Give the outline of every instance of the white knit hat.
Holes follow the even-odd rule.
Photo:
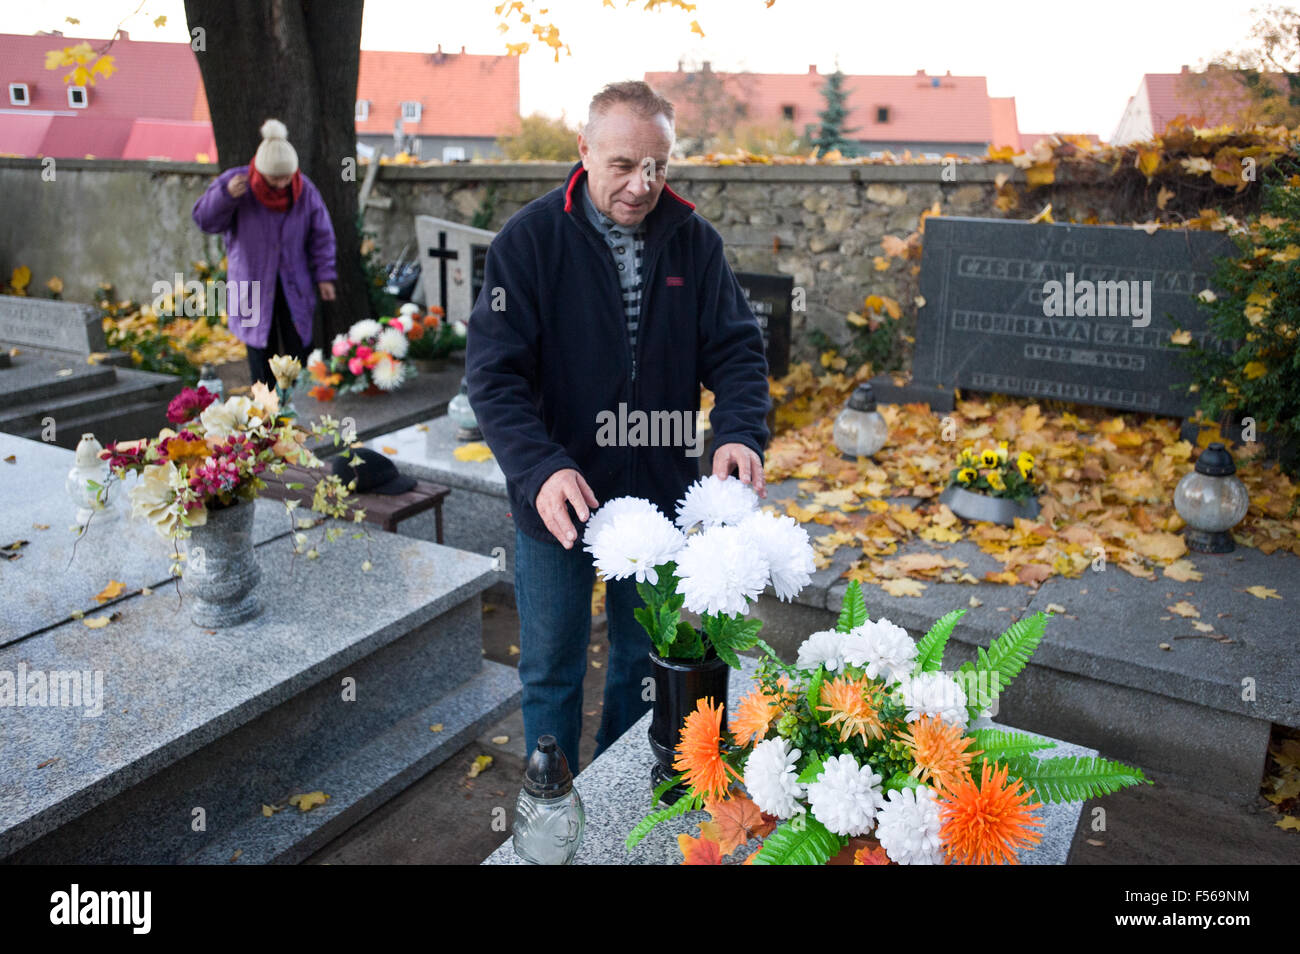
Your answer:
[[[299,166],[298,157],[294,147],[287,141],[287,129],[283,123],[275,119],[267,119],[261,127],[262,141],[257,149],[254,159],[254,165],[263,176],[274,177],[291,175],[297,171]]]

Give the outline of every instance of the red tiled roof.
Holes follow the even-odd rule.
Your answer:
[[[1234,122],[1251,100],[1244,88],[1232,81],[1221,81],[1207,87],[1205,75],[1191,72],[1144,75],[1153,133],[1158,136],[1163,134],[1168,123],[1180,115],[1200,120],[1202,125],[1213,126]],[[1278,86],[1282,91],[1282,77],[1271,77]]]
[[[986,80],[981,76],[931,76],[921,71],[912,76],[845,75],[848,112],[849,139],[876,141],[989,143],[993,138],[994,127]],[[793,106],[795,130],[820,122],[817,114],[826,107],[821,91],[828,77],[811,70],[806,74],[719,74],[731,89],[749,104],[749,118],[757,122],[781,122],[783,106]],[[686,74],[681,70],[673,72],[647,72],[644,80],[670,99]],[[675,103],[679,118],[690,114],[691,104],[683,98]],[[882,107],[889,109],[887,122],[877,122],[877,110]]]
[[[133,120],[114,117],[106,118],[75,116],[54,116],[40,147],[39,155],[66,158],[83,158],[87,156],[98,158],[120,158],[133,126]]]
[[[47,114],[33,115],[0,115],[0,155],[14,155],[28,157],[39,155],[41,144],[45,138],[54,117]]]
[[[185,122],[161,120],[136,120],[132,125],[120,157],[124,159],[169,159],[177,161],[217,161],[217,151],[211,124],[207,122]]]
[[[133,41],[119,38],[108,51],[117,69],[112,76],[88,87],[88,107],[74,113],[85,118],[137,119],[141,117],[178,120],[207,119],[205,100],[199,117],[198,102],[202,100],[202,85],[194,53],[187,44]],[[0,93],[4,98],[0,108],[46,111],[75,112],[69,108],[63,77],[70,69],[45,70],[45,52],[84,42],[79,37],[0,34]],[[11,107],[6,87],[15,82],[28,83],[31,100],[29,107]],[[85,40],[98,51],[107,40]]]
[[[993,135],[990,145],[994,147],[1005,146],[1020,146],[1022,139],[1018,126],[1015,97],[989,97]]]
[[[407,135],[500,136],[519,132],[519,58],[510,56],[464,54],[419,53],[361,50],[357,99],[369,101],[369,118],[357,122],[357,133],[392,133],[403,102],[414,101],[423,105],[419,122],[405,121],[402,129]]]

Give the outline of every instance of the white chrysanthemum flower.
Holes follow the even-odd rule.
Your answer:
[[[307,359],[306,366],[310,368],[314,364],[318,362],[324,362],[324,357],[321,348],[317,348],[312,350]]]
[[[844,663],[844,647],[845,635],[833,630],[814,632],[799,646],[795,667],[811,672],[824,665],[828,671],[842,670]]]
[[[214,401],[199,414],[205,438],[223,440],[235,434],[247,432],[261,425],[261,418],[254,413],[254,402],[244,395],[235,395],[221,402]]]
[[[462,339],[467,337],[468,325],[466,321],[462,320],[457,320],[452,323],[452,327],[457,337],[462,338]]]
[[[662,516],[658,508],[648,501],[642,498],[627,496],[607,501],[591,514],[586,524],[583,536],[584,548],[590,552],[590,545],[614,517],[622,513],[637,512],[651,512]]]
[[[382,352],[379,359],[370,371],[372,380],[375,386],[385,391],[391,391],[397,388],[403,379],[403,366],[390,355]]]
[[[851,631],[845,638],[843,657],[847,664],[864,669],[867,676],[873,679],[883,678],[890,683],[902,681],[910,675],[915,665],[917,650],[916,644],[904,629],[886,619],[869,621]]]
[[[933,790],[926,787],[890,791],[883,806],[878,810],[875,836],[895,864],[908,865],[942,864],[942,857],[940,836],[941,822],[938,801]]]
[[[678,501],[677,526],[686,532],[700,523],[705,530],[715,526],[738,524],[758,509],[758,498],[750,486],[733,477],[721,479],[711,475],[699,479],[688,489],[683,499]]]
[[[906,719],[910,722],[926,715],[937,717],[949,724],[964,727],[968,724],[967,696],[962,686],[949,676],[941,672],[925,672],[900,680],[899,697],[908,708]]]
[[[382,325],[377,321],[373,319],[362,319],[353,324],[348,331],[348,338],[353,342],[359,342],[372,337],[380,333],[382,329]]]
[[[803,786],[797,782],[796,764],[801,754],[799,749],[790,747],[789,742],[781,737],[757,742],[747,761],[744,776],[745,787],[754,802],[763,812],[783,819],[806,810],[797,800],[803,796]]]
[[[381,332],[376,343],[376,349],[392,356],[397,359],[403,359],[408,352],[409,344],[408,340],[400,329],[392,327],[388,327]]]
[[[769,565],[772,586],[779,599],[789,601],[811,581],[811,575],[815,568],[813,550],[807,533],[793,518],[759,510],[745,518],[739,525],[741,531],[763,555]]]
[[[657,508],[647,504],[648,509],[624,509],[598,527],[585,549],[593,555],[593,560],[603,579],[621,580],[630,576],[639,582],[658,583],[656,568],[674,559],[686,538]]]
[[[400,306],[398,310],[399,317],[406,317],[420,314],[420,306],[414,303],[408,302]]]
[[[757,600],[769,580],[769,567],[763,555],[751,545],[737,526],[720,526],[689,536],[677,556],[678,591],[684,598],[685,607],[700,614],[730,615],[746,612],[749,600]]]
[[[817,779],[806,787],[812,814],[833,833],[845,836],[856,836],[868,833],[874,825],[877,811],[885,801],[879,789],[883,777],[876,773],[869,764],[860,767],[850,754],[843,754],[826,760]]]

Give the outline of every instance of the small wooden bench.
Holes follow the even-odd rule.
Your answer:
[[[353,493],[352,498],[357,506],[364,510],[366,522],[379,525],[383,531],[396,532],[398,523],[431,509],[435,512],[436,543],[443,544],[442,504],[451,489],[440,484],[419,480],[411,490],[398,494]],[[310,506],[318,480],[332,472],[327,468],[312,469],[290,465],[279,475],[265,474],[267,485],[261,496],[276,500],[296,500],[305,506]],[[286,484],[301,483],[301,489],[290,489]]]

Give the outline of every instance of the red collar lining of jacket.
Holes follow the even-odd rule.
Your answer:
[[[564,209],[566,213],[572,212],[573,206],[573,192],[580,177],[585,174],[585,168],[578,168],[572,175],[566,188]],[[694,211],[695,205],[678,194],[665,183],[664,191],[670,196],[690,209]]]

